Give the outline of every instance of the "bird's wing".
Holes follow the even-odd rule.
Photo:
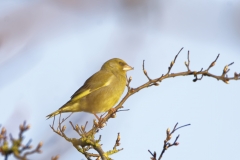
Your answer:
[[[87,79],[83,86],[78,89],[71,97],[71,100],[76,101],[85,96],[99,89],[109,85],[112,81],[114,77],[114,75],[112,73],[100,70],[100,71],[91,76],[89,79]]]

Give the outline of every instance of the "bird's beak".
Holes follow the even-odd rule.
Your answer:
[[[123,66],[123,70],[126,71],[133,70],[134,68],[126,64],[126,65]]]

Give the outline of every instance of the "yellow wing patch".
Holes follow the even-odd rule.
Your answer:
[[[72,100],[72,101],[76,101],[82,98],[83,97],[84,97],[89,94],[103,87],[108,86],[111,82],[111,80],[110,80],[107,82],[102,86],[94,89],[90,89],[86,90],[78,95],[73,97]]]
[[[91,93],[90,89],[87,90],[76,96],[72,98],[73,101],[77,100],[89,94],[90,93]]]

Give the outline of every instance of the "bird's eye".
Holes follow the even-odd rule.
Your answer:
[[[124,64],[123,62],[119,62],[119,63],[122,67]]]

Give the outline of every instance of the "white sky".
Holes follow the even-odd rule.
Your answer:
[[[240,72],[240,4],[237,0],[186,1],[182,0],[154,0],[150,1],[146,0],[86,1],[65,0],[37,1],[0,1],[0,106],[1,110],[0,123],[5,126],[16,137],[18,133],[18,126],[25,120],[31,124],[31,129],[25,134],[26,140],[33,138],[32,145],[36,146],[38,142],[43,141],[43,153],[39,155],[34,155],[29,158],[36,160],[49,159],[53,156],[59,154],[60,160],[69,159],[85,159],[72,145],[53,133],[49,126],[53,120],[46,120],[45,116],[62,106],[87,78],[100,69],[101,65],[107,60],[114,57],[122,58],[130,65],[134,67],[133,71],[128,72],[128,76],[133,76],[132,87],[136,87],[148,81],[142,72],[142,60],[146,61],[145,66],[151,78],[156,78],[167,72],[167,68],[181,47],[185,47],[171,72],[179,72],[187,70],[184,63],[187,59],[187,51],[190,50],[191,63],[190,68],[194,70],[206,69],[220,52],[220,57],[215,66],[209,71],[220,76],[224,66],[234,61],[234,65],[230,67],[229,77],[235,72]],[[105,128],[101,131],[103,147],[106,151],[112,149],[119,131],[121,135],[121,147],[125,149],[112,157],[117,160],[126,159],[149,159],[150,155],[147,150],[155,151],[160,154],[165,136],[165,132],[168,127],[172,128],[178,121],[180,126],[191,122],[191,126],[179,130],[175,135],[181,134],[179,139],[180,145],[169,149],[164,155],[163,159],[208,160],[216,159],[221,160],[229,159],[236,160],[240,158],[239,145],[240,141],[239,114],[239,95],[240,81],[231,81],[228,85],[220,81],[206,77],[196,83],[192,82],[192,76],[164,80],[158,87],[147,88],[132,96],[123,106],[131,111],[118,113],[116,118],[110,120]],[[70,118],[74,123],[85,124],[86,119],[92,121],[93,116],[85,113],[76,113]],[[67,134],[71,137],[78,137],[71,129],[67,122]]]

